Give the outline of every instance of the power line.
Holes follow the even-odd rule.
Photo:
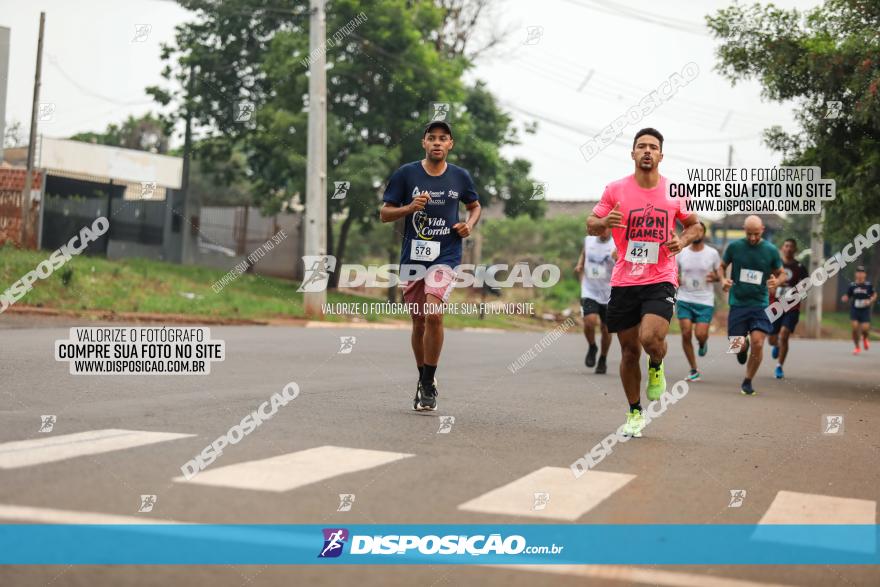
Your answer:
[[[586,88],[594,87],[601,91],[603,87],[607,93],[626,93],[629,97],[633,95],[640,97],[644,96],[655,90],[647,90],[629,82],[591,68],[590,85]],[[570,74],[579,79],[584,75],[582,67],[567,58],[555,54],[550,56],[551,60],[539,65],[532,63],[532,65],[541,69],[556,67],[554,72],[560,75]],[[693,115],[693,109],[698,109],[702,114],[711,117],[712,123],[721,122],[715,119],[719,111],[700,103],[677,96],[674,102],[675,106],[686,107],[690,110],[688,115]],[[729,109],[734,114],[728,116],[750,120],[756,124],[769,125],[774,123],[762,117],[748,114]],[[524,58],[519,56],[516,60],[522,63]],[[739,121],[733,121],[734,125]]]
[[[526,61],[520,61],[517,66],[564,86],[570,90],[577,92],[567,81],[562,75],[553,70],[547,69],[542,69],[538,66]],[[717,118],[707,113],[691,111],[686,117],[673,114],[667,114],[672,118],[678,120],[683,120],[690,123],[697,123],[706,126],[717,126],[719,122]],[[601,88],[588,89],[586,93],[595,96],[608,102],[612,102],[616,104],[620,102],[621,96],[614,97],[615,93]],[[664,103],[665,106],[674,102],[671,101]],[[695,121],[695,117],[701,118]]]
[[[595,0],[589,0],[593,5],[587,5],[575,0],[563,0],[579,7],[631,20],[635,20],[701,36],[708,36],[703,26],[692,22],[669,18],[662,15],[640,11],[635,11],[627,7],[610,2]]]
[[[105,96],[97,93],[80,84],[63,69],[59,64],[56,56],[49,54],[48,59],[49,64],[53,66],[61,75],[66,80],[82,93],[90,97],[121,106],[132,106],[150,104],[154,104],[154,100],[145,100],[123,101]]]

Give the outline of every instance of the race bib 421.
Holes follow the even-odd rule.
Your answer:
[[[625,260],[631,263],[648,264],[656,264],[658,261],[660,242],[649,242],[629,240],[627,246]]]

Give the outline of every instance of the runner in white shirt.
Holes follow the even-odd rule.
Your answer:
[[[695,240],[676,257],[680,276],[676,308],[682,335],[683,349],[690,365],[690,372],[687,379],[693,381],[701,379],[692,343],[692,335],[695,334],[699,344],[698,355],[704,357],[708,349],[707,342],[710,324],[713,316],[715,292],[712,283],[721,280],[723,276],[720,271],[721,260],[717,251],[704,243],[703,238]]]
[[[584,364],[589,368],[596,366],[595,373],[602,374],[607,372],[606,358],[611,342],[611,337],[606,324],[606,311],[611,292],[611,274],[617,257],[616,246],[611,237],[611,229],[606,229],[598,236],[585,236],[582,250],[575,271],[581,277],[581,302],[585,336],[589,345]],[[597,322],[601,324],[601,352],[597,363],[596,356],[599,349],[595,342],[595,329]]]

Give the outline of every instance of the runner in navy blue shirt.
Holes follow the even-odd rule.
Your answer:
[[[851,303],[850,314],[852,329],[852,335],[855,346],[853,354],[860,354],[859,340],[862,339],[863,346],[865,351],[869,350],[870,346],[868,339],[868,335],[870,328],[870,319],[871,307],[877,300],[877,294],[872,285],[866,278],[866,272],[864,266],[857,266],[855,274],[855,281],[850,284],[846,294],[842,297],[842,301]]]
[[[789,351],[790,337],[794,333],[800,317],[800,301],[790,309],[786,311],[772,323],[773,328],[769,340],[772,349],[771,354],[773,358],[779,360],[775,369],[775,377],[780,380],[785,377],[783,367]],[[786,238],[780,250],[782,261],[784,282],[773,288],[769,288],[769,301],[771,305],[796,287],[801,280],[809,277],[809,271],[795,257],[797,250],[797,241],[793,238]]]
[[[404,302],[417,305],[412,315],[413,325],[412,346],[420,376],[413,404],[413,410],[437,410],[437,384],[435,376],[443,342],[442,312],[439,306],[447,301],[454,286],[455,273],[452,269],[461,263],[462,240],[468,237],[479,219],[481,210],[472,178],[467,171],[445,161],[454,144],[452,129],[448,123],[434,120],[425,127],[421,142],[426,154],[424,159],[403,165],[389,179],[383,198],[384,204],[380,211],[382,222],[392,222],[405,217],[405,229],[400,258],[402,280],[414,273],[407,268],[427,268],[427,274],[407,281],[404,291]],[[464,204],[469,213],[465,222],[459,218],[459,204]]]

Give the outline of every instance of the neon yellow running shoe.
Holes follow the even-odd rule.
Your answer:
[[[648,382],[646,391],[647,397],[650,401],[658,400],[666,390],[666,382],[663,365],[662,361],[659,368],[650,368],[650,357],[648,357]]]
[[[641,432],[645,425],[645,419],[639,410],[633,410],[627,413],[627,419],[623,429],[624,434],[633,437],[641,437],[642,433]]]

